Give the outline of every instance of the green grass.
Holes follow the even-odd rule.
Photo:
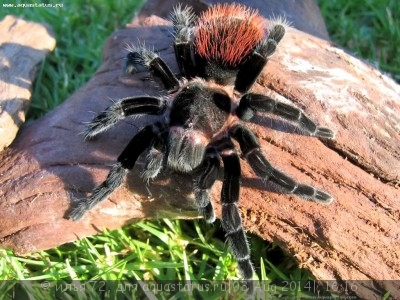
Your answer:
[[[0,249],[0,280],[21,279],[36,280],[40,283],[56,280],[46,291],[39,285],[24,285],[19,282],[0,283],[0,289],[5,292],[0,299],[10,299],[11,291],[17,299],[26,299],[28,292],[35,299],[71,299],[128,298],[132,291],[126,290],[122,293],[117,281],[108,283],[108,294],[98,295],[96,288],[86,287],[85,295],[81,294],[79,288],[69,289],[68,296],[60,296],[55,284],[64,282],[68,284],[72,280],[130,280],[134,279],[163,280],[167,279],[192,280],[205,279],[211,281],[237,279],[236,263],[225,244],[219,222],[211,226],[201,221],[164,220],[144,221],[52,249],[35,253],[25,257],[16,256],[10,250]],[[46,22],[53,27],[57,40],[57,47],[44,61],[35,84],[29,118],[37,118],[58,105],[87,81],[93,74],[101,62],[101,51],[106,38],[113,31],[127,23],[140,3],[133,1],[84,1],[72,0],[64,3],[64,8],[23,8],[1,9],[0,18],[7,14],[19,15],[29,20]],[[399,2],[395,0],[354,1],[336,0],[319,0],[332,39],[352,52],[370,61],[399,80],[400,60],[396,50],[400,42],[400,19]],[[299,269],[291,258],[285,256],[279,248],[251,235],[252,258],[260,280],[307,280],[311,278],[305,270]],[[198,292],[202,298],[218,299],[238,297],[237,293],[227,294],[221,290],[213,292]],[[288,294],[296,297],[307,296],[307,289],[297,290]],[[271,285],[265,296],[267,300],[274,293]],[[177,294],[170,299],[182,298],[184,294]],[[167,294],[158,297],[170,298]]]
[[[197,281],[204,280],[222,285],[223,281],[230,279],[238,279],[236,272],[236,262],[220,238],[221,232],[220,226],[202,226],[202,221],[190,222],[164,219],[155,221],[144,221],[112,231],[106,231],[99,235],[87,238],[46,251],[41,251],[25,257],[14,256],[10,250],[0,250],[0,279],[5,280],[15,279],[49,283],[52,287],[49,292],[50,297],[55,295],[57,286],[64,284],[64,289],[72,295],[75,290],[69,290],[67,286],[73,280],[93,281],[98,280],[108,280],[108,288],[124,295],[118,285],[122,282],[123,286],[134,279],[145,279],[151,282],[165,280]],[[263,258],[258,257],[262,271],[259,277],[264,280],[310,280],[309,273],[296,267],[290,259],[282,256],[279,249],[252,236],[252,245]],[[21,283],[12,282],[4,285],[14,292],[29,293],[34,295],[41,299],[51,299],[45,298],[40,284],[33,286],[24,286],[25,281]],[[216,299],[241,295],[241,291],[231,292],[228,296],[222,286],[218,290],[211,293],[198,292],[201,297]],[[308,296],[307,291],[298,290],[287,292],[271,287],[262,289],[270,293],[278,292],[282,294]],[[280,257],[274,258],[277,253]]]
[[[52,3],[62,3],[64,7],[58,8],[1,8],[0,13],[1,19],[8,14],[22,17],[27,20],[46,23],[50,25],[55,33],[57,44],[55,50],[47,56],[36,80],[34,86],[31,106],[27,118],[37,118],[58,105],[91,78],[93,74],[100,64],[103,45],[107,37],[116,29],[122,27],[130,21],[134,13],[140,6],[143,0],[126,1],[122,0],[106,1],[95,0],[81,1],[77,0],[69,1],[60,0]],[[12,1],[7,2],[15,4],[35,2],[29,1]]]
[[[343,0],[318,0],[322,12],[326,21],[327,27],[333,41],[354,53],[356,56],[364,58],[383,71],[390,74],[399,82],[400,80],[400,58],[398,48],[400,44],[400,2],[397,0],[355,0],[351,1]]]

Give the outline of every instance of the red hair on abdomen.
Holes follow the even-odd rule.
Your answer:
[[[259,14],[257,10],[251,9],[239,4],[217,4],[206,11],[201,15],[197,22],[197,28],[195,32],[195,51],[202,57],[210,61],[214,61],[219,62],[228,67],[234,67],[240,63],[254,48],[264,37],[265,21]]]

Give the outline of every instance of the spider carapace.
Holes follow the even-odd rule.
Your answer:
[[[85,133],[86,138],[90,138],[108,129],[124,118],[141,114],[156,116],[151,123],[139,130],[122,152],[103,183],[94,189],[89,197],[76,202],[70,214],[72,220],[77,220],[121,185],[127,172],[133,168],[139,156],[144,152],[146,161],[142,175],[145,180],[154,179],[165,167],[180,172],[192,174],[195,202],[207,222],[214,222],[215,214],[209,192],[217,178],[222,165],[224,174],[221,194],[222,212],[221,222],[233,254],[237,260],[241,277],[250,284],[254,274],[250,258],[250,251],[238,208],[241,172],[239,155],[244,158],[258,176],[279,186],[284,191],[316,202],[328,204],[333,200],[329,194],[310,185],[299,183],[270,164],[260,148],[257,136],[245,125],[258,113],[271,113],[297,124],[300,130],[311,136],[327,139],[333,138],[334,134],[330,129],[319,126],[299,109],[291,105],[277,101],[266,95],[250,92],[251,88],[285,34],[286,24],[279,19],[267,22],[257,11],[238,4],[220,4],[211,7],[197,18],[190,7],[177,6],[171,14],[174,40],[173,45],[180,72],[177,77],[157,54],[143,47],[129,47],[126,59],[126,71],[132,73],[139,64],[148,69],[152,78],[165,88],[165,94],[158,97],[140,96],[123,98],[95,117],[89,124]],[[236,149],[233,140],[240,146],[240,151]]]

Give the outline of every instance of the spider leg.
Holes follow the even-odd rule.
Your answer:
[[[191,39],[194,23],[196,17],[191,7],[187,6],[183,8],[182,5],[179,5],[174,8],[170,18],[172,21],[173,25],[174,45],[174,49],[179,68],[181,72],[182,76],[189,78],[196,76],[196,70],[192,58],[192,44]]]
[[[256,111],[272,113],[285,119],[291,121],[296,122],[303,131],[312,136],[331,139],[334,138],[334,132],[328,128],[319,126],[299,109],[291,105],[276,101],[270,97],[265,95],[253,93],[248,93],[241,97],[238,108],[236,109],[236,113],[241,120],[248,121],[255,115]]]
[[[141,176],[144,180],[148,182],[151,179],[155,179],[164,167],[164,160],[165,156],[163,151],[161,151],[155,147],[151,147],[146,157],[146,163],[143,171],[141,175]]]
[[[215,214],[213,206],[210,200],[209,190],[213,185],[218,176],[218,172],[220,167],[219,159],[217,153],[211,150],[206,153],[205,159],[203,163],[196,172],[196,177],[194,178],[195,194],[195,199],[200,212],[202,213],[207,223],[213,223],[215,220]]]
[[[241,124],[236,124],[230,131],[230,135],[239,143],[242,153],[247,160],[254,171],[259,177],[264,178],[276,184],[285,191],[303,198],[310,199],[319,203],[328,204],[332,202],[333,200],[332,196],[325,192],[321,191],[310,185],[298,183],[290,177],[272,166],[261,152],[257,139],[250,129]]]
[[[75,221],[81,219],[85,212],[86,212],[103,200],[118,187],[120,186],[128,170],[132,169],[140,154],[148,148],[153,142],[156,135],[151,126],[146,126],[134,136],[118,158],[117,163],[113,165],[105,181],[93,190],[90,197],[80,200],[75,204],[69,215],[70,218]]]
[[[164,111],[166,106],[164,100],[155,97],[145,96],[138,97],[132,97],[124,98],[117,102],[112,105],[95,117],[88,125],[84,133],[85,138],[91,138],[108,129],[114,125],[119,121],[123,119],[128,116],[138,114],[149,114],[156,115],[160,114]]]
[[[227,240],[230,245],[234,256],[237,260],[240,273],[242,277],[246,282],[251,293],[252,291],[252,284],[251,280],[253,276],[254,272],[250,259],[250,251],[245,232],[244,231],[237,203],[239,199],[240,183],[241,170],[239,157],[235,151],[233,143],[227,139],[226,148],[219,150],[224,166],[224,177],[221,194],[222,210],[222,226],[226,234]]]
[[[166,157],[165,153],[166,151],[165,146],[165,142],[161,138],[164,138],[163,134],[161,134],[160,137],[154,138],[153,142],[147,155],[146,156],[146,163],[143,171],[141,176],[147,182],[151,179],[155,179],[162,170],[166,163]]]
[[[161,58],[161,57],[154,52],[147,49],[143,47],[131,47],[127,55],[125,68],[127,72],[132,72],[132,70],[136,70],[136,65],[141,65],[148,69],[154,80],[161,83],[166,90],[171,93],[177,91],[179,88],[180,84],[176,76],[172,72],[168,66]]]
[[[262,40],[256,47],[254,51],[250,54],[246,61],[240,66],[235,82],[235,89],[240,93],[246,93],[251,87],[259,76],[269,59],[275,51],[278,44],[283,37],[285,33],[285,27],[283,23],[273,22],[271,27],[267,38]]]

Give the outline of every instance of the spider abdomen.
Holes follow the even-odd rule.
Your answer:
[[[257,11],[247,8],[239,4],[218,4],[209,9],[199,18],[197,30],[195,33],[195,47],[197,54],[210,61],[217,62],[227,67],[236,67],[254,48],[264,37],[264,19],[259,15]]]

